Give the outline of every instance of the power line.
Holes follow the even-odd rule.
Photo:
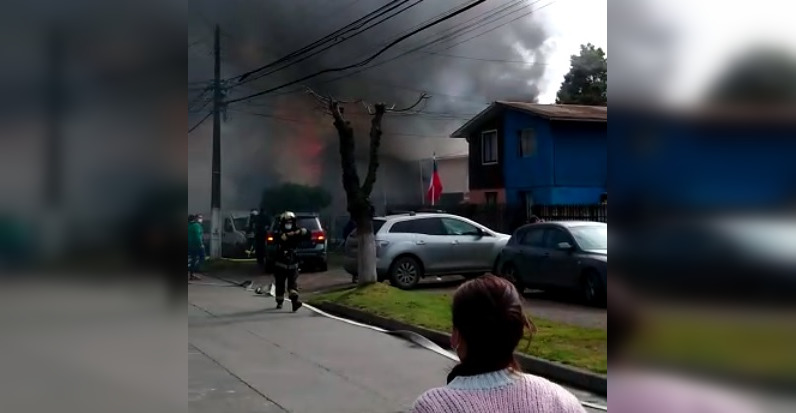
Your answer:
[[[380,25],[398,15],[421,3],[426,0],[416,0],[415,2],[400,10],[376,22],[349,36],[343,38],[339,42],[333,43],[323,48],[301,58],[297,60],[290,62],[284,66],[272,70],[254,77],[250,77],[232,86],[233,88],[239,85],[254,81],[261,78],[285,69],[295,65],[321,53],[329,49],[345,42],[357,36],[366,32],[371,29]],[[383,13],[379,14],[382,15],[393,10],[406,2],[402,2],[402,3],[387,10]]]
[[[199,121],[193,126],[192,127],[188,129],[188,133],[190,133],[194,131],[197,128],[206,120],[211,116],[213,115],[213,111],[210,111]]]
[[[269,68],[287,61],[327,43],[338,39],[343,35],[353,30],[357,30],[361,25],[366,23],[373,19],[373,15],[381,12],[396,4],[400,5],[410,0],[393,0],[386,4],[360,18],[313,42],[272,62],[246,72],[240,75],[230,78],[230,80],[235,79],[242,81],[249,76],[265,69]],[[360,24],[360,26],[352,28],[355,25]]]
[[[316,125],[318,123],[311,122],[304,120],[284,117],[267,114],[243,111],[236,110],[232,110],[232,112],[255,116],[295,123]],[[388,131],[383,131],[383,134],[387,135],[391,135],[413,137],[418,137],[431,138],[436,137],[443,138],[450,138],[446,135],[430,135],[422,134],[404,133]]]
[[[482,27],[486,24],[493,23],[514,13],[520,10],[531,6],[542,0],[537,0],[532,3],[510,13],[489,21],[487,20],[514,7],[528,0],[516,0],[502,6],[496,7],[463,22],[459,25],[442,31],[438,33],[424,38],[428,39],[442,33],[453,30],[453,32],[408,50],[403,53],[381,62],[365,68],[330,79],[319,82],[320,85],[329,83],[353,76],[368,70],[384,65],[439,42],[470,32],[474,29]],[[490,30],[490,31],[521,18],[526,16],[536,10],[532,10],[518,18]],[[458,42],[442,50],[447,50],[455,46],[465,42]],[[466,24],[479,18],[481,17],[480,23]],[[475,37],[464,40],[467,41],[471,40]],[[288,93],[296,93],[294,91]]]
[[[427,29],[437,24],[441,23],[462,13],[482,3],[487,0],[477,0],[460,9],[439,19],[437,19],[394,40],[383,48],[365,60],[346,66],[322,70],[287,83],[250,95],[228,101],[229,104],[251,99],[292,85],[297,84],[316,77],[326,73],[338,72],[366,65],[397,44],[417,33]]]

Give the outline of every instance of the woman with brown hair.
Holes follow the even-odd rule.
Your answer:
[[[412,413],[491,413],[495,412],[510,413],[585,413],[576,397],[562,387],[543,378],[522,373],[513,353],[527,328],[533,333],[536,329],[523,312],[521,298],[514,286],[504,279],[492,275],[488,275],[470,281],[460,286],[454,295],[452,304],[453,328],[451,343],[461,361],[449,374],[447,386],[429,390],[418,398],[412,409]]]

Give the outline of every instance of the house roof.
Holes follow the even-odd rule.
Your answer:
[[[520,111],[536,115],[546,119],[557,121],[582,122],[607,122],[607,107],[601,106],[572,105],[560,104],[540,104],[525,102],[501,101],[496,101],[467,122],[452,134],[451,137],[458,138],[466,136],[468,132],[485,121],[493,118],[507,109]]]

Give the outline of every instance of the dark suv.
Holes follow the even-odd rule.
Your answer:
[[[302,228],[306,228],[311,234],[310,239],[302,242],[297,252],[300,262],[301,269],[305,271],[327,271],[328,267],[327,262],[327,250],[328,244],[327,235],[322,226],[317,214],[309,213],[295,213],[297,222],[297,227]],[[273,256],[276,251],[276,247],[274,243],[273,235],[278,225],[278,218],[274,218],[269,228],[266,240],[266,272],[273,272]]]

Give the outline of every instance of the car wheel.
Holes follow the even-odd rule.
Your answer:
[[[598,273],[594,271],[587,271],[582,278],[581,283],[581,295],[585,303],[592,306],[600,305],[605,299],[605,293]]]
[[[525,286],[520,278],[517,269],[512,263],[508,263],[504,265],[500,275],[508,281],[512,283],[520,294],[521,296],[525,290]]]
[[[401,257],[394,261],[390,271],[390,281],[392,285],[398,288],[406,290],[414,288],[419,282],[422,276],[422,269],[419,263],[416,259],[406,256],[408,257]]]

